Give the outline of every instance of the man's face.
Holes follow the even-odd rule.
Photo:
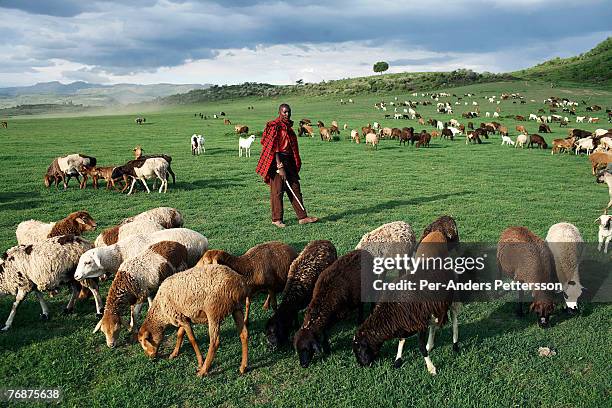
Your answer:
[[[291,109],[287,107],[284,106],[279,109],[279,114],[281,118],[288,120],[290,120],[291,116]]]

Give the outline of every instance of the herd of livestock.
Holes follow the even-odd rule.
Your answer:
[[[405,338],[417,334],[419,347],[429,373],[436,375],[436,368],[428,355],[433,348],[436,329],[451,319],[454,351],[459,349],[459,312],[462,300],[452,289],[443,289],[445,283],[462,282],[462,275],[439,264],[422,264],[410,277],[443,285],[402,292],[400,301],[383,293],[370,306],[367,317],[361,287],[373,284],[369,277],[376,259],[405,255],[427,259],[447,259],[460,256],[458,227],[452,216],[442,216],[426,227],[418,241],[410,224],[402,221],[387,223],[363,235],[353,251],[340,255],[331,241],[325,240],[310,241],[301,252],[279,240],[255,245],[241,256],[217,249],[208,249],[208,239],[198,232],[184,227],[184,216],[176,208],[158,207],[120,221],[100,234],[93,243],[80,236],[98,226],[88,211],[77,211],[56,222],[24,221],[16,229],[17,245],[7,250],[0,259],[0,293],[15,296],[15,302],[2,330],[7,331],[12,326],[19,304],[33,291],[41,306],[43,320],[49,319],[50,313],[43,294],[67,285],[73,290],[64,312],[72,313],[77,299],[86,299],[89,290],[93,295],[99,320],[94,330],[103,332],[108,347],[120,346],[119,335],[124,327],[136,335],[147,357],[158,356],[167,327],[177,328],[176,344],[169,358],[178,356],[185,334],[194,350],[200,376],[207,375],[220,343],[220,324],[231,313],[239,335],[242,347],[240,373],[248,369],[249,308],[256,293],[266,293],[265,310],[274,309],[265,326],[265,336],[274,349],[293,343],[300,366],[308,367],[318,353],[331,354],[330,334],[336,324],[356,314],[357,320],[352,347],[357,363],[368,367],[379,355],[383,343],[394,338],[400,339],[394,365],[400,367]],[[530,310],[537,314],[539,326],[547,327],[558,303],[563,303],[566,311],[572,314],[577,311],[582,289],[579,270],[583,239],[573,224],[559,223],[550,227],[545,241],[525,227],[510,227],[501,232],[497,248],[498,275],[535,287],[523,290],[532,294]],[[204,359],[192,329],[193,324],[208,324],[210,345]],[[112,279],[104,305],[99,288],[99,279]],[[563,299],[555,291],[541,288],[542,283],[558,284],[562,289]],[[610,215],[600,228],[606,231],[602,244],[611,237]],[[146,302],[149,306],[144,322],[138,327],[139,313]],[[517,314],[523,315],[520,290]],[[298,314],[305,309],[301,326]],[[129,311],[129,325],[122,320]]]

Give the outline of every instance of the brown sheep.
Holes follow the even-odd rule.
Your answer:
[[[54,183],[57,190],[60,181],[64,182],[65,174],[61,170],[59,165],[57,157],[49,166],[46,172],[44,177],[44,181],[45,187],[49,188],[52,182]],[[69,174],[68,177],[72,177]]]
[[[560,139],[554,139],[552,145],[552,150],[551,154],[554,154],[556,152],[560,153],[563,149],[566,153],[567,152],[571,151],[573,146],[576,139],[575,137],[570,137],[572,138]]]
[[[371,270],[373,260],[371,254],[364,250],[354,250],[339,258],[321,273],[315,285],[311,302],[308,306],[302,326],[294,337],[294,346],[299,358],[300,365],[306,369],[309,365],[315,352],[323,351],[327,354],[331,351],[329,343],[329,331],[335,323],[347,318],[352,311],[358,309],[358,320],[361,321],[363,317],[363,304],[361,300],[361,270]]]
[[[276,311],[277,305],[276,294],[284,291],[291,262],[299,255],[292,247],[279,241],[272,241],[254,246],[241,256],[235,256],[221,250],[208,250],[199,261],[197,265],[214,264],[226,265],[245,277],[250,291],[246,301],[245,321],[248,320],[251,297],[262,290],[268,293],[263,309],[268,310],[270,306]]]
[[[19,245],[27,245],[37,243],[53,237],[64,235],[74,235],[79,236],[86,232],[96,228],[97,224],[87,211],[78,211],[70,214],[64,218],[54,223],[45,223],[35,220],[31,220],[22,222],[17,226],[16,233],[16,237]]]
[[[399,128],[392,128],[390,137],[392,138],[390,139],[399,139],[402,132]]]
[[[505,126],[500,126],[499,130],[500,134],[500,135],[507,136],[508,136],[508,128]]]
[[[416,148],[418,148],[422,146],[429,147],[431,136],[429,133],[425,132],[421,132],[420,136],[419,134],[419,139],[417,143],[416,144]]]
[[[533,135],[529,135],[530,139],[529,143],[527,147],[531,148],[533,144],[537,145],[543,149],[547,149],[548,145],[543,137],[537,134],[531,134]]]
[[[301,136],[305,134],[311,137],[314,137],[313,129],[310,123],[304,123],[299,126],[298,132],[298,136]]]
[[[324,127],[319,127],[320,136],[322,141],[330,141],[332,140],[330,130]]]
[[[243,134],[248,133],[249,129],[248,126],[242,125],[235,125],[235,130],[236,134]]]
[[[543,123],[539,125],[539,131],[543,133],[552,133],[550,127],[546,124]]]
[[[524,121],[526,120],[524,116],[520,115],[516,115],[515,118],[518,121]]]
[[[553,255],[544,240],[539,237],[525,227],[509,227],[501,233],[497,248],[497,259],[498,271],[509,277],[514,281],[526,283],[553,283],[557,281]],[[533,290],[533,301],[530,306],[530,310],[536,312],[539,318],[538,324],[542,327],[546,327],[549,323],[549,318],[554,309],[554,292],[542,290]],[[519,290],[519,297],[517,305],[517,315],[523,315],[522,302],[523,293]]]
[[[224,125],[231,125],[231,121],[228,119],[224,119]]]
[[[219,339],[221,322],[231,312],[240,337],[242,348],[242,358],[239,373],[245,373],[247,369],[248,351],[248,332],[242,308],[248,291],[244,278],[227,266],[219,265],[202,265],[170,276],[161,284],[138,334],[138,339],[146,355],[152,358],[156,357],[164,336],[165,328],[170,325],[178,327],[176,345],[169,357],[174,358],[178,356],[185,333],[193,348],[198,362],[198,376],[207,375],[214,359],[220,343]],[[206,359],[204,362],[192,329],[192,324],[208,324],[210,342]]]
[[[87,184],[88,177],[91,177],[92,179],[94,189],[98,189],[98,182],[100,178],[104,179],[106,182],[106,189],[108,190],[112,188],[116,189],[115,185],[115,181],[112,177],[112,173],[115,167],[82,167],[80,170],[84,177],[81,183],[81,188],[85,188]]]
[[[443,215],[435,220],[425,228],[419,240],[419,244],[431,233],[436,231],[441,232],[444,236],[448,246],[448,250],[452,250],[456,247],[460,240],[457,225],[455,220],[451,216],[447,215]]]
[[[605,167],[610,163],[612,163],[612,153],[598,152],[590,154],[589,158],[592,168],[592,175],[595,175],[597,170],[601,166]]]
[[[516,127],[516,131],[520,132],[518,133],[528,134],[528,133],[526,129],[523,125],[517,125]]]
[[[454,292],[445,290],[426,290],[412,291],[408,290],[400,293],[401,301],[384,301],[377,303],[372,313],[358,329],[353,340],[353,350],[358,363],[362,366],[370,366],[377,357],[384,342],[392,338],[401,338],[394,366],[399,367],[402,363],[401,356],[405,338],[418,333],[418,340],[419,348],[424,358],[429,374],[436,375],[436,369],[429,357],[429,352],[433,346],[433,338],[430,330],[430,340],[426,342],[428,328],[431,328],[431,319],[435,319],[436,325],[442,326],[447,322],[449,309],[453,314],[453,349],[458,352],[458,326],[456,322],[457,310],[454,306],[451,310]],[[417,256],[439,258],[445,258],[449,256],[444,235],[438,231],[434,231],[426,236],[417,250]],[[456,279],[456,275],[451,270],[443,269],[430,269],[420,269],[409,278],[413,281],[426,278],[429,282],[437,282],[445,284]]]
[[[364,137],[369,133],[373,133],[374,131],[370,125],[369,123],[367,126],[361,128],[362,132],[362,136]]]
[[[307,307],[311,300],[313,291],[317,280],[322,271],[336,261],[337,257],[336,249],[330,241],[320,240],[310,242],[292,263],[289,272],[286,286],[283,292],[282,301],[274,315],[268,321],[266,325],[266,336],[269,344],[274,347],[287,344],[291,328],[297,326],[298,311]]]

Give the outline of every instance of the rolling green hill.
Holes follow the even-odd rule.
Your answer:
[[[525,79],[551,81],[555,83],[571,83],[592,84],[608,86],[612,86],[612,38],[611,36],[591,50],[577,56],[563,59],[557,58],[549,60],[530,68],[512,73],[514,76]]]

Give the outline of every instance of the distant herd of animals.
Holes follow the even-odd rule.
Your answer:
[[[176,345],[168,358],[178,357],[185,334],[194,350],[200,377],[208,374],[220,344],[220,324],[225,317],[232,315],[242,344],[240,372],[245,373],[248,367],[249,310],[253,297],[262,292],[267,294],[264,310],[274,309],[265,326],[266,341],[275,349],[293,344],[299,364],[305,368],[312,364],[316,354],[331,354],[330,335],[336,323],[358,315],[351,349],[359,365],[369,366],[380,356],[383,343],[394,338],[400,339],[394,366],[401,367],[404,339],[415,334],[428,372],[434,376],[437,371],[430,358],[436,330],[452,320],[453,350],[459,351],[459,310],[462,303],[455,292],[434,290],[407,291],[400,301],[388,301],[385,293],[372,304],[367,317],[360,287],[370,283],[361,268],[370,271],[375,257],[393,257],[398,254],[440,258],[458,256],[459,230],[453,217],[443,215],[426,227],[418,241],[410,224],[402,221],[387,223],[363,235],[353,251],[340,255],[329,240],[310,241],[301,252],[280,241],[266,242],[255,246],[242,255],[234,255],[220,249],[208,249],[208,239],[198,232],[184,227],[184,216],[176,208],[158,207],[119,221],[116,225],[102,231],[93,244],[80,236],[85,232],[94,230],[98,225],[87,211],[77,211],[56,222],[24,221],[16,229],[17,245],[7,250],[0,258],[0,293],[16,297],[3,331],[11,329],[19,304],[33,291],[40,304],[44,321],[51,317],[43,292],[53,292],[66,284],[73,291],[64,312],[72,313],[77,300],[93,294],[99,321],[93,331],[103,333],[108,347],[118,347],[122,328],[127,328],[137,339],[148,357],[158,357],[166,328],[177,327]],[[562,285],[562,294],[546,290],[533,290],[529,309],[537,315],[539,326],[547,328],[559,302],[570,315],[578,311],[578,302],[583,290],[579,268],[583,239],[577,228],[570,223],[559,223],[550,227],[544,240],[525,227],[509,227],[501,232],[497,247],[498,275],[526,283],[556,282]],[[459,281],[462,277],[454,271],[434,265],[419,268],[414,275],[435,282]],[[192,328],[193,324],[208,324],[210,346],[204,359]],[[599,248],[607,252],[612,230],[609,216],[601,216]],[[103,304],[98,282],[102,278],[113,279]],[[149,306],[144,322],[138,327],[139,313],[146,301]],[[516,313],[523,314],[520,292]],[[130,310],[129,326],[122,318]],[[303,309],[305,313],[300,326],[299,313]],[[333,352],[346,352],[338,347]]]

